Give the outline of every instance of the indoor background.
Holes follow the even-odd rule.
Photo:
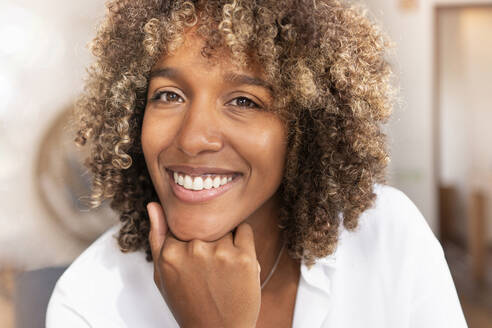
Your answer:
[[[420,210],[443,245],[464,310],[470,328],[492,327],[492,78],[492,0],[365,0],[371,19],[379,23],[396,44],[390,58],[400,90],[400,101],[395,105],[393,117],[386,128],[390,144],[391,161],[388,173],[389,184],[403,190]],[[81,163],[83,155],[71,142],[71,132],[67,127],[67,114],[82,86],[85,69],[91,58],[86,46],[95,33],[95,26],[105,14],[104,0],[67,1],[53,0],[1,0],[0,5],[0,327],[43,327],[44,323],[33,314],[33,307],[42,315],[44,301],[33,296],[46,294],[57,275],[101,233],[117,220],[107,207],[89,213],[84,202],[91,179]]]

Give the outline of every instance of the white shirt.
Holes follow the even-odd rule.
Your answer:
[[[293,327],[319,327],[340,328],[371,327],[384,328],[467,327],[454,285],[440,245],[421,214],[415,206],[403,193],[392,187],[375,185],[377,197],[375,205],[361,215],[358,229],[353,232],[342,229],[337,250],[331,255],[318,260],[310,269],[302,263],[301,272],[295,304]],[[49,303],[46,324],[47,328],[109,327],[134,327],[138,328],[163,327],[179,327],[153,281],[153,264],[146,261],[142,251],[124,254],[120,252],[114,236],[120,227],[116,226],[106,232],[73,262],[57,283]]]

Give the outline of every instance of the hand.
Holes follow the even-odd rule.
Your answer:
[[[255,327],[261,305],[260,268],[256,256],[253,232],[249,224],[243,223],[237,227],[235,236],[230,232],[220,239],[213,242],[207,242],[196,239],[186,242],[177,240],[168,229],[164,212],[160,204],[153,202],[148,204],[147,208],[151,223],[149,238],[154,265],[154,280],[164,299],[181,327]]]

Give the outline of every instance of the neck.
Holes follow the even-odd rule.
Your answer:
[[[263,283],[272,269],[281,249],[283,241],[278,225],[279,221],[279,210],[278,201],[275,196],[266,203],[256,212],[245,221],[252,226],[254,234],[257,259],[261,267],[260,279],[260,283]],[[281,259],[285,259],[285,254],[283,254]],[[277,271],[281,264],[281,263],[278,264]],[[266,286],[270,285],[269,281]]]

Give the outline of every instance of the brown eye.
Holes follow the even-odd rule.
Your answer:
[[[160,91],[151,99],[155,101],[160,101],[166,103],[177,103],[175,102],[181,103],[184,101],[182,97],[176,93],[171,91]]]
[[[229,102],[234,106],[251,108],[260,108],[260,106],[250,99],[246,97],[238,97]]]

